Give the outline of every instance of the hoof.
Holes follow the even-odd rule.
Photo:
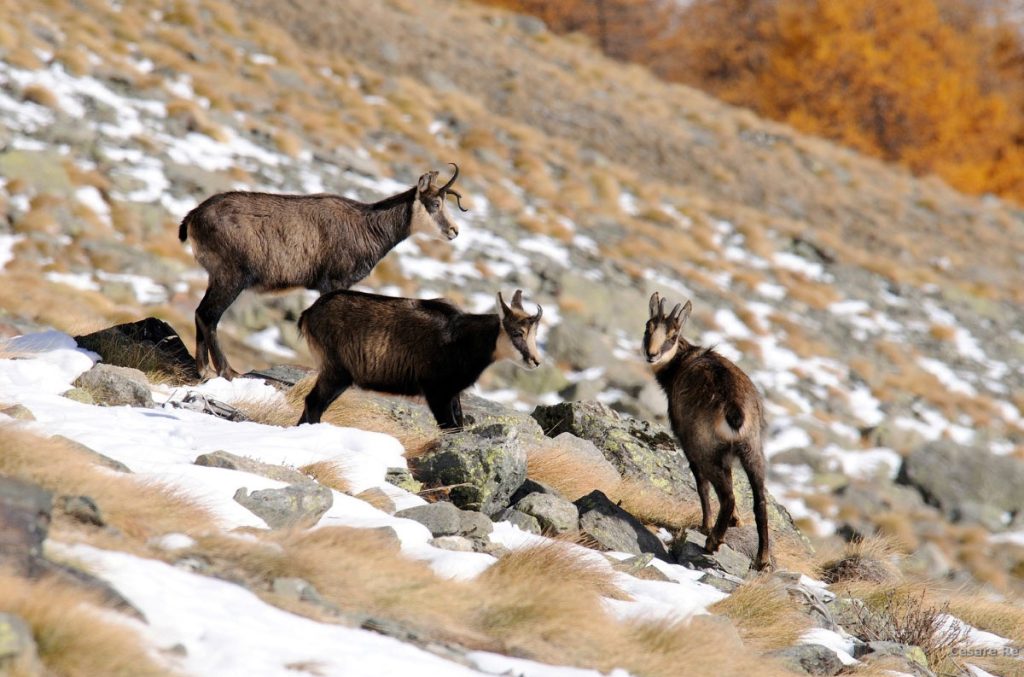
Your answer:
[[[711,535],[707,537],[705,548],[709,553],[715,553],[720,548],[723,539]]]
[[[729,522],[729,527],[739,527],[743,526],[743,522],[737,514],[733,514]]]
[[[774,566],[768,556],[762,558],[758,558],[753,564],[752,566],[755,570],[765,572],[769,572],[774,570]]]

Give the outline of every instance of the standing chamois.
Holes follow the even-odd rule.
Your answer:
[[[318,379],[306,398],[304,410],[297,424],[318,422],[329,405],[353,384],[365,389],[400,395],[423,395],[439,426],[444,430],[463,427],[460,393],[475,382],[486,367],[498,360],[509,359],[530,370],[541,364],[535,336],[543,308],[531,315],[522,306],[522,290],[515,291],[510,308],[497,293],[497,314],[467,314],[445,299],[422,300],[390,297],[351,291],[336,291],[322,296],[299,317],[299,330],[304,334],[319,369]]]
[[[209,272],[208,288],[195,313],[197,342],[196,366],[202,376],[211,355],[216,374],[230,379],[235,375],[220,347],[216,329],[221,316],[244,289],[270,291],[302,287],[323,293],[346,288],[364,278],[391,249],[415,232],[439,233],[451,240],[458,235],[458,226],[450,220],[444,203],[447,194],[462,198],[452,187],[458,175],[458,167],[445,185],[435,186],[436,170],[421,176],[413,188],[371,204],[332,194],[286,195],[246,192],[225,192],[208,198],[185,216],[178,233],[182,243],[191,235],[195,259]]]
[[[644,354],[668,400],[668,412],[672,428],[682,447],[694,476],[702,510],[702,529],[707,536],[706,549],[714,553],[721,545],[728,526],[739,526],[732,480],[732,463],[738,457],[750,483],[759,542],[754,565],[759,571],[771,566],[764,481],[766,463],[762,448],[762,438],[765,426],[762,400],[751,380],[739,367],[713,350],[690,344],[682,336],[682,329],[693,307],[688,300],[684,306],[677,304],[669,315],[665,316],[665,302],[656,291],[651,297],[643,344]],[[712,529],[710,521],[709,484],[713,486],[720,504],[718,517]]]

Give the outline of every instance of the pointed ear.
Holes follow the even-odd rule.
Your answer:
[[[420,177],[417,183],[417,191],[421,193],[429,190],[437,175],[437,171],[430,171]]]
[[[682,308],[678,316],[675,321],[676,327],[681,328],[685,324],[692,311],[692,303],[688,300]]]
[[[655,291],[651,296],[649,302],[649,315],[652,319],[657,316],[659,304],[659,292]]]
[[[506,316],[511,314],[511,310],[508,305],[504,301],[501,293],[499,290],[496,297],[497,302],[496,307],[498,314],[502,316]]]
[[[511,304],[511,307],[514,309],[523,310],[522,297],[523,294],[521,289],[517,289],[514,293]]]
[[[659,318],[664,319],[666,318],[666,298],[661,298],[659,302],[659,307],[658,314]]]

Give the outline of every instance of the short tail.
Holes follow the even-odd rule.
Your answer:
[[[179,227],[179,231],[178,235],[181,242],[185,242],[188,236],[188,227],[194,220],[199,207],[197,207],[192,210],[183,218]]]
[[[735,402],[728,402],[725,407],[725,420],[732,429],[738,433],[742,428],[745,421],[745,416],[742,408]]]

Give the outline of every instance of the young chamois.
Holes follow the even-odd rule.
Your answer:
[[[666,317],[665,302],[656,291],[651,297],[643,344],[644,354],[668,400],[668,413],[672,428],[682,447],[694,476],[702,510],[702,529],[707,536],[706,549],[714,553],[722,542],[728,527],[738,525],[732,478],[732,463],[737,456],[750,482],[759,543],[754,565],[759,570],[771,567],[764,481],[766,463],[762,448],[762,437],[765,425],[761,397],[747,375],[736,365],[713,350],[690,344],[682,336],[682,329],[693,307],[688,300],[684,306],[677,304]],[[708,487],[713,486],[720,504],[718,516],[712,529]]]
[[[459,200],[461,196],[451,187],[459,175],[457,165],[453,175],[443,186],[435,187],[436,170],[423,174],[413,188],[374,203],[364,203],[333,194],[287,195],[246,192],[224,192],[208,198],[185,216],[178,233],[182,243],[191,235],[195,259],[209,272],[208,288],[195,313],[197,343],[196,366],[202,376],[211,355],[216,374],[230,379],[236,374],[229,365],[217,338],[217,325],[224,312],[244,289],[253,288],[262,292],[302,287],[323,293],[346,288],[364,278],[391,249],[415,232],[438,233],[450,240],[456,238],[459,229],[446,212],[445,198],[449,193]]]
[[[353,384],[365,389],[401,395],[423,395],[439,426],[444,430],[463,427],[460,393],[475,382],[486,367],[498,360],[509,359],[530,370],[541,364],[535,336],[543,308],[530,315],[523,307],[521,290],[515,291],[510,308],[497,293],[497,314],[467,314],[445,299],[422,300],[390,297],[351,291],[336,291],[321,297],[299,317],[299,330],[304,334],[319,369],[318,379],[306,398],[304,410],[298,423],[317,423],[329,405]]]

